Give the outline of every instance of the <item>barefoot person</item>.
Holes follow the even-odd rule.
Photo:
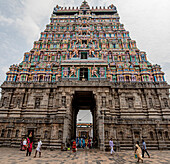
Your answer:
[[[143,164],[142,151],[139,145],[139,141],[137,141],[135,147],[135,154],[137,155],[138,161],[137,161],[138,163],[140,159],[141,160]]]
[[[39,157],[41,157],[41,149],[42,143],[40,139],[38,139],[38,144],[36,149],[34,158],[36,158],[37,152],[39,152]]]
[[[112,139],[112,137],[109,142],[110,148],[111,148],[111,152],[110,152],[112,156],[112,153],[114,153],[113,147],[114,145]]]

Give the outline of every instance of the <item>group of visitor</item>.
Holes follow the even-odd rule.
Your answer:
[[[31,156],[33,146],[33,142],[28,136],[27,138],[23,138],[21,142],[21,146],[20,149],[21,151],[25,151],[26,149],[26,156],[29,156],[27,155]],[[41,157],[41,149],[42,143],[40,139],[38,139],[37,149],[36,147],[36,149],[34,159],[36,157],[37,153],[38,151],[39,153],[39,157]]]
[[[141,160],[143,164],[144,152],[145,154],[145,151],[150,159],[150,156],[147,150],[146,144],[143,138],[142,143],[142,150],[139,145],[139,141],[136,142],[135,148],[134,157],[138,159],[137,163],[138,162],[140,161],[138,160]],[[113,138],[111,138],[109,142],[110,149],[111,151],[110,150],[111,156],[114,152],[115,154],[114,147],[115,146],[112,139]]]
[[[145,151],[150,159],[150,156],[147,150],[146,144],[143,138],[142,143],[142,151],[139,144],[139,141],[136,142],[135,149],[135,158],[139,159],[138,160],[137,162],[139,162],[139,160],[141,160],[143,164],[144,152],[145,154]]]
[[[77,136],[76,141],[76,147],[79,148],[83,148],[83,150],[86,146],[87,148],[87,140],[84,139],[86,138],[78,138]]]
[[[86,148],[90,148],[88,149],[95,148],[97,144],[97,140],[95,138],[89,137],[90,138],[82,137],[77,137],[75,141],[76,141],[76,147],[79,148],[84,148],[82,149]]]
[[[83,137],[81,138],[77,137],[74,141],[73,139],[71,143],[72,149],[72,151],[75,152],[77,151],[77,148],[83,148],[83,149],[88,147],[90,149],[94,146],[95,148],[96,140],[89,137],[88,139]],[[144,140],[143,138],[142,143],[142,150],[139,145],[139,141],[136,142],[135,148],[134,157],[138,159],[138,163],[140,159],[141,160],[143,164],[144,152],[145,154],[145,151],[150,159],[150,156],[147,150],[146,144]],[[20,149],[21,151],[25,151],[26,149],[26,156],[31,156],[32,149],[33,145],[33,143],[28,136],[27,138],[23,138],[21,142],[21,146]],[[112,137],[109,142],[111,156],[114,152],[115,154],[114,147],[116,148],[117,146],[117,151],[121,150],[120,149],[120,144],[118,140],[115,146],[112,139]],[[34,157],[35,158],[37,154],[38,151],[39,153],[39,157],[41,157],[41,150],[42,142],[39,138],[38,141],[38,143],[36,149]],[[70,144],[67,144],[67,147],[70,148]],[[68,150],[70,150],[69,148]]]
[[[20,149],[21,151],[25,151],[26,149],[27,153],[26,151],[26,156],[30,155],[28,156],[30,156],[32,151],[33,142],[32,141],[28,136],[27,138],[23,138],[20,145],[21,146]]]
[[[89,137],[90,138],[82,137],[76,137],[76,139],[71,141],[71,146],[73,152],[76,152],[77,150],[77,148],[84,148],[82,149],[87,148],[88,149],[95,148],[97,144],[97,140],[95,138]],[[70,150],[70,145],[68,142],[67,145],[67,149],[64,150]]]

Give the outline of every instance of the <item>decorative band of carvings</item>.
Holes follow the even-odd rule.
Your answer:
[[[61,81],[55,82],[18,82],[4,82],[1,87],[2,89],[9,88],[49,88],[66,87],[82,87],[80,86],[87,87],[103,87],[120,88],[134,88],[132,89],[139,88],[153,88],[151,89],[155,88],[170,89],[170,85],[169,85],[165,82],[128,82],[112,82],[101,80],[103,81],[65,81],[59,82]]]

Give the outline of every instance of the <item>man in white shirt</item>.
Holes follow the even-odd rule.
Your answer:
[[[38,151],[39,153],[39,157],[41,157],[41,149],[42,143],[40,139],[38,139],[38,143],[35,154],[34,158],[36,158],[36,155]]]
[[[112,139],[112,137],[109,142],[109,144],[111,148],[111,156],[112,154],[113,153],[114,153],[113,147],[114,145]]]

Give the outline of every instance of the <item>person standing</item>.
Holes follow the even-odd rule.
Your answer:
[[[25,138],[23,142],[24,150],[24,152],[27,148],[27,140]]]
[[[142,158],[144,158],[144,152],[145,154],[145,151],[150,159],[150,156],[147,150],[145,141],[144,140],[143,138],[142,143]]]
[[[81,149],[82,146],[82,142],[80,137],[79,139],[79,146]]]
[[[88,139],[86,137],[85,143],[86,149],[88,145]]]
[[[114,145],[112,139],[112,137],[109,142],[110,148],[111,148],[111,152],[110,152],[112,156],[112,153],[114,153],[113,147]]]
[[[79,139],[80,138],[76,137],[76,147],[78,147],[79,143]]]
[[[27,136],[27,149],[26,156],[30,155],[28,156],[30,156],[32,151],[32,146],[33,142],[31,141],[30,140]]]
[[[118,139],[117,138],[116,147],[116,151],[120,151],[120,143]]]
[[[23,151],[24,150],[23,141],[25,139],[22,138],[20,145],[20,150]]]
[[[29,151],[29,156],[30,156],[32,151],[33,141],[30,140],[30,144]]]
[[[41,149],[42,143],[40,139],[38,139],[38,143],[35,154],[34,158],[36,158],[36,155],[38,151],[39,153],[39,157],[41,157]]]
[[[72,146],[72,151],[75,152],[76,152],[77,148],[76,147],[76,141],[74,139]]]
[[[83,150],[85,147],[85,139],[83,137],[82,142]]]
[[[30,140],[27,136],[27,149],[26,156],[28,156],[28,153],[30,157],[31,154],[29,152],[30,148]]]
[[[141,160],[143,164],[142,151],[139,145],[139,141],[137,141],[135,147],[135,154],[137,155],[138,161],[137,161],[138,163],[140,159]]]
[[[89,137],[88,142],[89,149],[91,149],[91,139]]]

